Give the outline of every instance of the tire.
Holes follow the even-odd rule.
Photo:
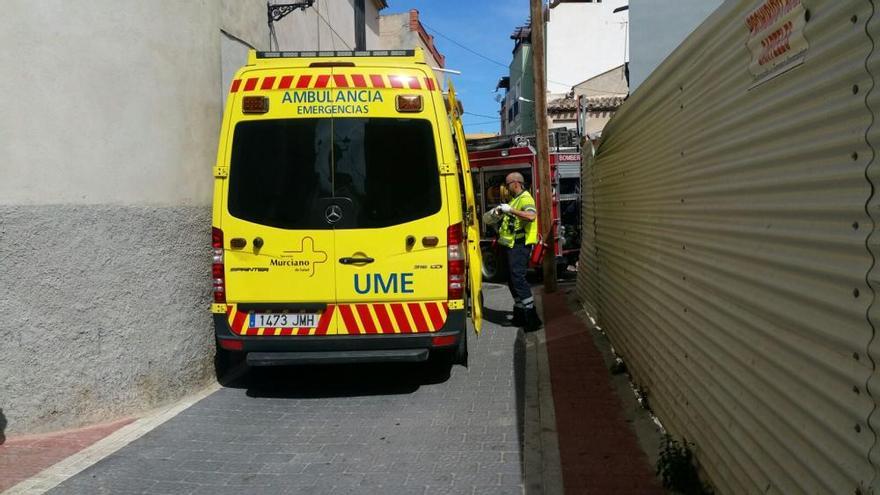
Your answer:
[[[244,359],[243,353],[230,351],[222,348],[215,342],[214,370],[216,378],[219,383],[224,384],[228,374],[232,369]]]
[[[468,351],[467,340],[468,330],[465,328],[461,333],[458,345],[453,355],[453,360],[454,364],[458,364],[468,368]]]
[[[482,278],[487,281],[492,282],[504,282],[507,278],[507,264],[501,251],[491,246],[485,246],[481,248],[482,266]]]

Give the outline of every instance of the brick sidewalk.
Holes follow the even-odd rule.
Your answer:
[[[543,296],[546,335],[564,485],[567,494],[664,494],[645,453],[640,448],[635,433],[623,416],[621,402],[612,386],[608,369],[586,326],[571,310],[562,292]]]
[[[9,438],[4,444],[0,445],[0,492],[5,490],[37,474],[47,468],[91,445],[133,421],[133,417],[111,423],[55,433],[14,438]]]

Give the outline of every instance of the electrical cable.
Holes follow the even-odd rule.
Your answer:
[[[429,26],[423,22],[420,22],[424,27],[439,36],[467,51],[477,56],[502,67],[510,70],[511,73],[517,73],[520,75],[524,75],[523,71],[518,69],[510,68],[508,64],[505,64],[480,53],[449,37],[434,28]],[[548,79],[547,82],[556,84],[572,88],[577,85]],[[612,95],[620,95],[620,93],[610,92],[598,90],[592,90],[590,91]]]
[[[500,115],[492,116],[490,115],[478,114],[466,111],[462,112],[467,115],[475,116],[493,119],[496,118],[500,118]]]
[[[328,20],[323,17],[318,9],[313,9],[316,13],[325,23],[330,29],[339,39],[348,50],[354,50],[347,43],[343,37],[335,30]],[[335,47],[335,42],[331,37],[331,45]]]
[[[479,122],[475,122],[465,123],[464,125],[465,127],[469,126],[478,125],[499,124],[500,124],[500,120],[495,120],[493,121]]]

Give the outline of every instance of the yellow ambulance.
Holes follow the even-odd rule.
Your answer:
[[[214,179],[212,230],[213,264],[213,313],[220,371],[237,355],[253,366],[434,360],[467,364],[467,317],[479,332],[481,271],[478,228],[460,114],[452,86],[444,93],[420,50],[404,51],[250,52],[248,64],[238,71],[230,87],[221,130]]]

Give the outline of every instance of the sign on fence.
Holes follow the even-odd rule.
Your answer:
[[[809,47],[804,32],[807,21],[807,12],[800,0],[762,0],[759,5],[746,16],[745,23],[749,30],[749,38],[747,44],[751,54],[749,69],[756,79],[754,87],[779,75],[803,63],[805,53]]]

